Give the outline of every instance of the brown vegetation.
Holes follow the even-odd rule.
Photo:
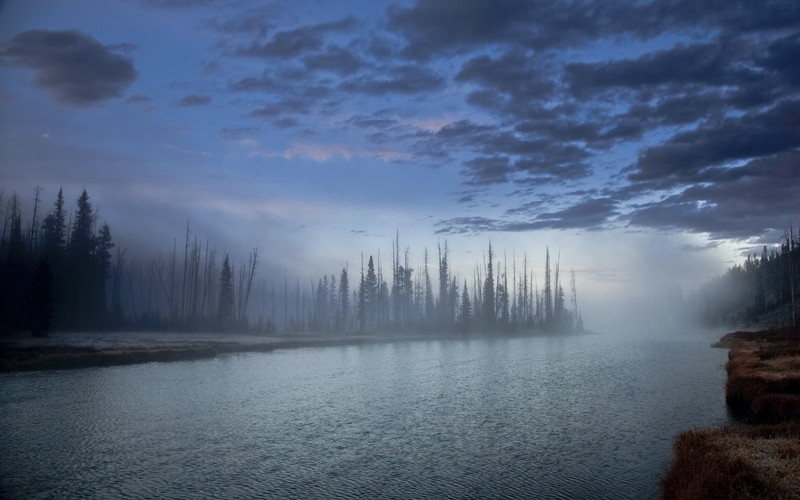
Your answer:
[[[723,337],[718,345],[730,348],[727,370],[726,401],[733,414],[747,425],[726,428],[687,431],[677,437],[673,446],[675,458],[673,464],[662,481],[662,497],[672,499],[717,498],[733,499],[768,498],[783,499],[800,498],[800,331],[785,328],[750,332],[734,332]]]
[[[800,427],[796,424],[783,424],[779,426],[755,426],[687,431],[679,435],[673,446],[675,461],[662,482],[662,494],[664,498],[675,499],[785,499],[800,498]]]
[[[800,420],[800,332],[789,329],[778,329],[759,332],[737,332],[723,337],[733,343],[726,368],[728,375],[726,386],[726,400],[733,411],[743,420],[749,423],[768,424]]]

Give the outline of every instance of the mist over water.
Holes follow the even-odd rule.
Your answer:
[[[207,497],[451,497],[647,498],[653,495],[671,458],[671,439],[681,430],[726,422],[723,394],[725,350],[708,348],[712,336],[678,334],[659,339],[617,334],[404,342],[369,346],[286,350],[267,354],[234,355],[211,360],[39,373],[4,374],[0,379],[0,432],[4,437],[0,474],[1,495],[14,498],[41,496],[152,497],[192,498]]]

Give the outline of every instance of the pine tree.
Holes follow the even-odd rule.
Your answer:
[[[544,317],[543,319],[545,328],[548,329],[552,326],[553,318],[553,294],[551,282],[550,263],[549,248],[546,248],[545,278],[544,287]]]
[[[234,296],[233,277],[228,255],[226,253],[223,263],[220,276],[220,288],[218,314],[218,321],[222,327],[230,326],[232,320],[234,315]]]
[[[489,243],[488,264],[486,271],[486,278],[484,282],[482,312],[485,323],[488,327],[492,328],[496,325],[495,298],[495,287],[493,271],[493,253],[491,243]]]
[[[468,292],[466,279],[465,279],[461,298],[460,313],[461,331],[464,332],[468,331],[471,320],[471,304]]]
[[[63,189],[59,190],[53,209],[44,219],[42,224],[43,232],[43,247],[45,252],[50,258],[52,262],[58,261],[64,249],[66,242],[66,210],[64,204]]]
[[[349,316],[349,286],[347,269],[344,267],[341,272],[339,283],[339,306],[337,316],[337,330],[342,331],[346,330]]]
[[[379,288],[377,276],[375,270],[374,261],[371,255],[368,260],[367,273],[364,281],[365,297],[366,327],[370,329],[375,329],[378,323],[379,307]]]
[[[43,255],[37,262],[34,268],[33,279],[32,313],[31,324],[31,331],[34,336],[42,337],[47,335],[53,318],[54,310],[54,284],[53,273],[47,257]]]
[[[437,245],[438,249],[439,273],[439,301],[438,303],[440,327],[446,327],[450,322],[451,314],[450,310],[451,303],[448,292],[449,282],[448,257],[448,245],[445,240],[444,251],[442,251],[441,245]]]

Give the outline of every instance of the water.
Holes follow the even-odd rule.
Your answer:
[[[405,342],[381,345],[285,350],[266,354],[232,355],[212,360],[0,375],[0,496],[12,498],[241,497],[408,498],[445,497],[650,498],[657,493],[659,479],[671,461],[671,440],[681,430],[727,423],[723,389],[725,350],[708,348],[715,335],[678,335],[660,339],[607,335]]]

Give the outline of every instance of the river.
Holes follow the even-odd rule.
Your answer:
[[[674,334],[662,337],[607,334],[487,339],[413,341],[361,346],[291,349],[265,353],[230,355],[208,360],[0,375],[0,497],[17,498],[537,498],[652,498],[671,459],[672,438],[682,430],[728,423],[724,395],[726,350],[708,347],[718,334]]]

